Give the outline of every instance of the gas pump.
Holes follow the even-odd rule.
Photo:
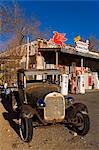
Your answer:
[[[92,77],[93,77],[93,81],[95,88],[95,89],[99,89],[99,84],[98,73],[97,72],[93,72]]]
[[[84,79],[84,75],[78,75],[77,78],[77,93],[84,94],[85,94],[85,86]]]
[[[60,78],[60,82],[61,90],[61,94],[66,95],[68,95],[68,75],[64,74],[62,74]]]

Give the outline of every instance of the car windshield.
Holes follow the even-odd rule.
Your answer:
[[[43,79],[41,75],[40,76],[38,75],[39,76],[35,75],[27,75],[26,78],[26,83],[32,83],[39,82],[43,82]]]
[[[45,75],[47,76],[43,75],[39,75],[31,76],[33,75],[29,75],[27,76],[26,77],[26,83],[36,83],[40,82],[38,83],[43,82],[56,83],[56,81],[59,80],[59,75],[57,80],[57,78],[56,75]]]
[[[57,81],[59,81],[60,76],[59,72],[55,71],[51,71],[53,72],[49,71],[48,72],[46,71],[47,72],[43,71],[36,71],[34,72],[26,72],[25,74],[26,78],[26,82],[27,84],[30,83],[35,83],[46,82],[53,83],[57,83]]]

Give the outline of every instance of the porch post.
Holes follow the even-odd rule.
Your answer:
[[[56,66],[57,66],[59,62],[58,61],[58,51],[54,52],[56,53]]]
[[[81,58],[81,69],[83,72],[83,66],[84,62],[83,58]]]

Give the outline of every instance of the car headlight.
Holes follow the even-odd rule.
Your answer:
[[[38,99],[37,102],[37,106],[40,107],[45,107],[45,103],[44,100],[40,99]]]
[[[69,105],[70,105],[74,103],[74,98],[70,96],[66,97],[65,96],[66,104]]]

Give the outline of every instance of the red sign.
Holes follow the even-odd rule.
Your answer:
[[[54,33],[53,38],[49,40],[49,42],[54,43],[60,45],[63,49],[66,45],[67,44],[63,43],[63,41],[67,41],[67,39],[65,37],[66,34],[63,33],[53,32]]]

